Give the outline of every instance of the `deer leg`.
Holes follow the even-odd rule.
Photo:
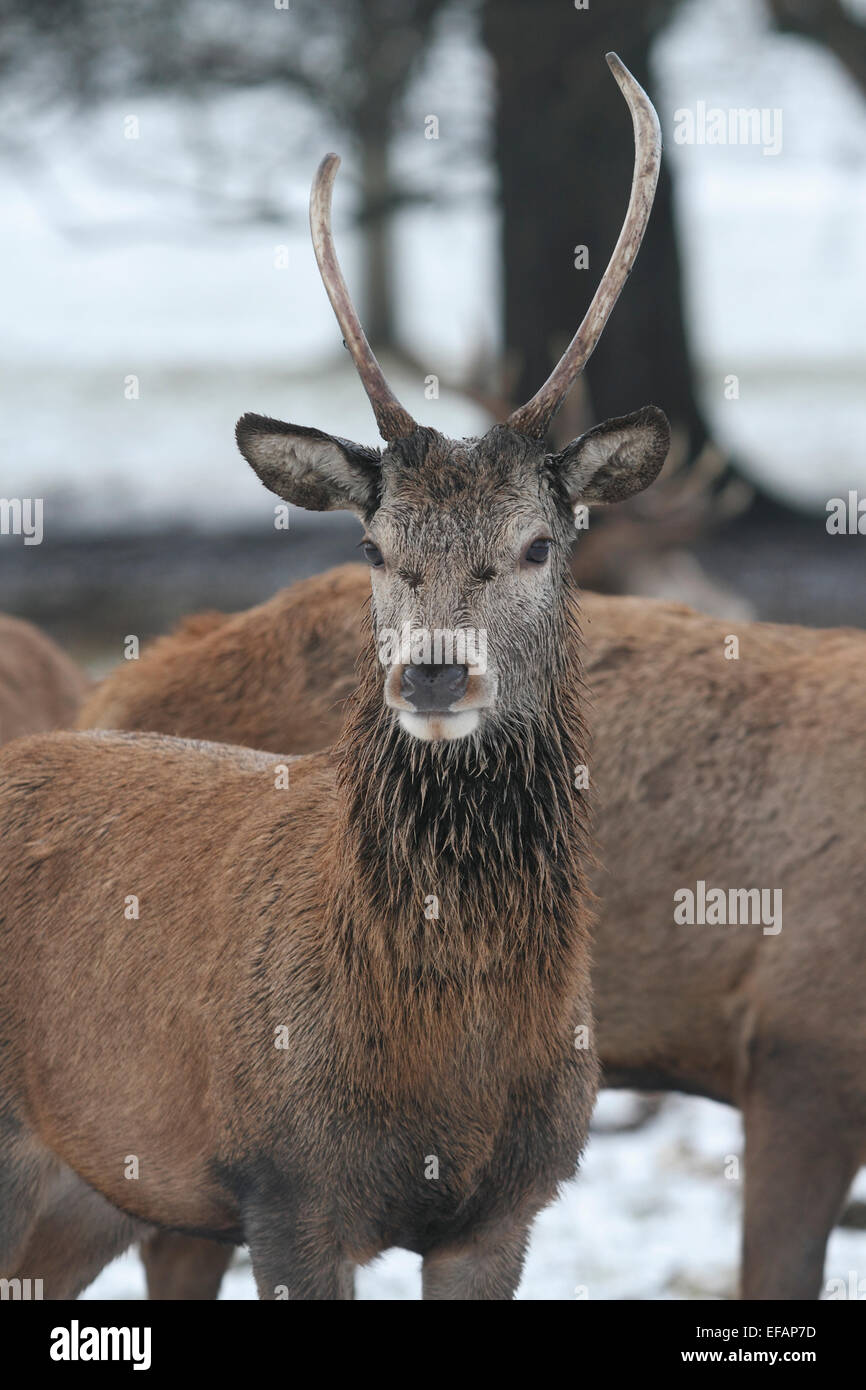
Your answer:
[[[345,1300],[353,1298],[353,1265],[344,1259],[332,1234],[322,1222],[301,1217],[288,1203],[286,1209],[275,1210],[271,1207],[246,1211],[244,1215],[244,1230],[249,1247],[253,1270],[260,1299],[319,1301]]]
[[[140,1252],[146,1275],[149,1300],[157,1301],[213,1300],[217,1298],[222,1279],[234,1254],[234,1247],[209,1240],[162,1231],[158,1231],[141,1243]]]
[[[42,1298],[54,1300],[75,1299],[97,1276],[101,1270],[129,1246],[141,1230],[140,1224],[119,1211],[97,1192],[86,1185],[68,1169],[63,1169],[53,1185],[48,1199],[33,1225],[14,1272],[15,1277],[42,1281]]]
[[[298,1261],[297,1250],[291,1251],[287,1242],[280,1253],[274,1248],[267,1251],[254,1251],[251,1243],[250,1250],[255,1280],[260,1299],[270,1301],[331,1301],[350,1300],[354,1298],[353,1276],[354,1266],[335,1255]]]
[[[745,1139],[745,1201],[741,1289],[743,1299],[816,1300],[821,1290],[827,1241],[841,1210],[862,1156],[846,1134],[845,1121],[830,1108],[822,1115],[813,1110],[798,1114],[792,1102],[783,1107],[756,1093],[744,1107]],[[802,1094],[810,1084],[808,1076],[789,1077],[791,1098]]]
[[[13,1119],[0,1122],[0,1275],[5,1276],[17,1263],[59,1170],[57,1160]]]
[[[427,1300],[508,1300],[513,1298],[520,1280],[528,1239],[528,1227],[522,1227],[507,1235],[474,1240],[468,1245],[444,1247],[433,1251],[424,1257],[422,1275],[422,1299]]]

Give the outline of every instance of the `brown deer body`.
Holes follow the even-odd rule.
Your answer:
[[[866,715],[866,634],[852,630],[817,631],[759,623],[736,624],[740,658],[724,657],[730,627],[677,605],[587,594],[580,600],[586,641],[585,672],[593,706],[593,761],[600,866],[592,881],[599,899],[592,980],[605,1084],[691,1092],[742,1107],[746,1134],[746,1195],[743,1288],[746,1297],[815,1298],[819,1292],[826,1241],[855,1171],[866,1155],[866,1034],[859,1025],[866,960],[861,927],[866,878],[860,847],[866,822],[866,780],[856,769]],[[370,584],[364,566],[346,566],[293,586],[247,614],[210,616],[208,630],[193,638],[183,629],[108,679],[81,712],[83,724],[159,729],[290,753],[318,731],[323,743],[340,736],[346,691],[354,681]],[[765,936],[760,925],[677,925],[674,894],[702,880],[712,886],[782,888],[783,930]],[[163,1238],[146,1253],[151,1288],[158,1297],[176,1268],[173,1244]],[[202,1292],[202,1281],[188,1270],[186,1295]],[[293,672],[266,691],[269,670]],[[254,697],[237,697],[243,681]]]
[[[593,1058],[574,1047],[574,1029],[590,1020],[578,868],[538,884],[521,868],[524,894],[459,911],[466,866],[459,855],[444,874],[439,846],[416,824],[403,824],[396,855],[380,855],[393,838],[353,767],[342,803],[328,754],[292,763],[290,791],[274,791],[274,758],[147,737],[57,735],[43,742],[21,740],[4,760],[3,862],[22,866],[1,875],[5,949],[3,1094],[11,1141],[4,1156],[6,1255],[28,1232],[16,1223],[39,1212],[70,1169],[120,1210],[144,1222],[251,1244],[261,1296],[342,1297],[348,1268],[397,1243],[425,1254],[427,1295],[506,1296],[517,1282],[528,1222],[574,1168],[592,1107]],[[8,951],[7,933],[38,911],[43,926],[39,951]],[[47,779],[76,787],[76,807],[45,806]],[[504,853],[512,854],[531,814],[523,783],[514,779],[523,814]],[[443,919],[426,923],[422,906],[432,887],[439,890]],[[515,882],[514,867],[492,856],[495,890]],[[203,823],[220,849],[221,873],[200,849]],[[124,898],[139,887],[142,921],[124,919]],[[487,812],[502,779],[475,780]],[[562,863],[578,865],[578,847],[563,828]],[[556,934],[543,930],[537,891],[558,922]],[[153,825],[171,826],[172,863]],[[360,699],[357,720],[374,718],[371,702]],[[404,798],[394,778],[373,787]],[[424,1175],[431,1157],[441,1166],[436,1181]],[[126,1176],[130,1157],[138,1161],[137,1181]],[[520,842],[535,857],[539,850],[531,835]],[[469,843],[474,867],[484,849]],[[105,786],[126,789],[125,804]]]
[[[94,690],[80,711],[76,727],[166,732],[194,738],[196,688],[200,689],[208,725],[219,731],[204,736],[210,740],[293,754],[316,752],[336,742],[343,725],[346,703],[357,684],[357,666],[362,647],[362,623],[370,603],[370,575],[366,565],[345,565],[292,586],[258,607],[241,614],[204,613],[182,622],[177,630],[153,643],[140,660],[126,661]]]
[[[86,677],[53,641],[28,622],[0,614],[0,745],[28,733],[44,732],[71,726],[89,685]]]
[[[646,96],[615,57],[608,59],[633,113],[637,167],[623,233],[585,319],[555,372],[531,401],[480,439],[452,441],[417,425],[389,391],[348,297],[330,238],[330,195],[338,160],[326,157],[314,182],[310,223],[323,280],[388,446],[383,453],[310,429],[248,414],[238,423],[238,446],[268,488],[297,506],[352,509],[363,521],[373,581],[372,620],[361,680],[337,748],[293,762],[287,787],[276,756],[143,734],[71,734],[19,741],[0,756],[0,1097],[0,1270],[25,1274],[58,1211],[84,1183],[125,1219],[104,1234],[86,1272],[79,1261],[48,1292],[75,1291],[141,1222],[248,1244],[262,1298],[350,1297],[352,1266],[395,1244],[423,1254],[425,1298],[510,1298],[517,1286],[531,1219],[577,1166],[597,1082],[590,1026],[584,796],[573,780],[586,755],[577,698],[581,677],[569,558],[575,508],[591,501],[618,501],[652,482],[670,445],[667,421],[653,406],[596,427],[555,455],[544,448],[549,422],[595,344],[636,255],[650,210],[660,155],[658,123]],[[407,626],[420,635],[455,629],[485,633],[490,659],[432,660],[394,648],[389,637]]]

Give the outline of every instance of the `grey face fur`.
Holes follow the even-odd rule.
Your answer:
[[[240,450],[268,488],[289,502],[313,510],[350,509],[363,521],[371,565],[373,627],[382,660],[382,696],[409,735],[428,740],[463,738],[507,721],[521,723],[545,705],[557,663],[569,577],[574,507],[581,503],[618,501],[647,486],[660,471],[670,443],[667,421],[660,410],[650,407],[596,427],[554,456],[540,442],[498,425],[481,438],[453,441],[423,427],[379,452],[324,434],[253,415],[243,416],[236,431]],[[453,699],[432,709],[415,709],[404,668],[417,662],[427,634],[425,663],[452,662],[467,669]]]

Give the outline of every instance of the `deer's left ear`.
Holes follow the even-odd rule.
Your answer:
[[[547,460],[566,491],[571,503],[616,502],[644,489],[655,479],[664,464],[670,445],[670,429],[666,416],[658,407],[648,406],[630,415],[610,419],[594,427]]]

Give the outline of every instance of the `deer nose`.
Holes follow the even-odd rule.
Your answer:
[[[413,664],[404,666],[400,684],[401,695],[418,712],[445,712],[465,694],[468,682],[468,669],[466,665],[431,665]]]

